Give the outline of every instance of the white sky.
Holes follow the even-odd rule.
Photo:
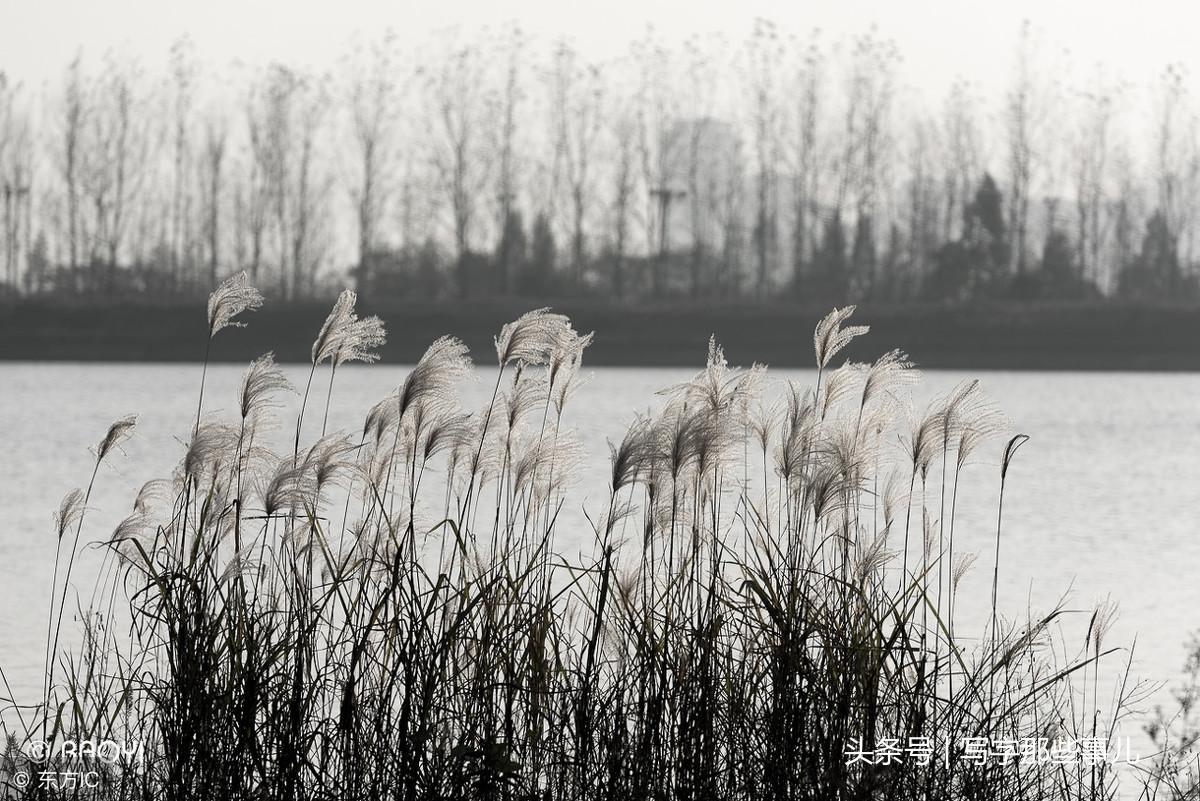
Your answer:
[[[551,0],[189,0],[0,0],[0,71],[34,85],[56,80],[79,47],[90,62],[110,48],[137,55],[150,70],[163,64],[169,44],[183,34],[190,35],[202,60],[222,66],[238,59],[254,64],[275,59],[319,69],[333,66],[354,34],[393,28],[405,42],[418,42],[440,28],[459,23],[469,26],[515,21],[540,39],[567,35],[596,59],[617,55],[651,23],[668,39],[681,39],[690,34],[723,31],[736,41],[746,35],[755,17],[770,18],[786,31],[802,34],[819,27],[827,40],[837,40],[876,25],[881,36],[896,40],[904,59],[901,71],[904,82],[937,97],[956,75],[977,82],[985,92],[1000,90],[1011,71],[1017,31],[1023,19],[1031,20],[1048,50],[1068,50],[1076,72],[1091,73],[1097,62],[1106,64],[1109,74],[1140,87],[1152,82],[1170,60],[1185,64],[1193,76],[1200,72],[1200,3],[1186,0],[985,0],[645,0],[592,0],[586,3]]]

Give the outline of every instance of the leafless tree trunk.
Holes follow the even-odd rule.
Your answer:
[[[190,226],[192,155],[191,131],[198,70],[190,40],[182,39],[172,45],[170,57],[172,85],[171,112],[173,166],[170,226],[170,274],[174,288],[178,291],[184,287],[189,277],[184,274],[192,244]]]
[[[1035,131],[1040,111],[1034,79],[1034,44],[1030,25],[1027,21],[1022,25],[1017,54],[1016,75],[1006,101],[1006,121],[1009,163],[1009,212],[1012,267],[1019,276],[1027,270],[1029,213],[1036,161],[1035,146]]]
[[[778,32],[772,23],[758,19],[749,44],[749,72],[751,104],[751,120],[755,159],[755,215],[754,238],[757,259],[756,294],[761,301],[767,297],[777,242],[778,209],[777,204],[777,166],[780,160],[779,112],[780,106],[776,81],[781,72],[782,50]]]
[[[1078,271],[1080,281],[1100,281],[1100,261],[1104,235],[1102,223],[1105,201],[1104,181],[1110,158],[1110,140],[1113,111],[1113,97],[1098,81],[1095,90],[1084,94],[1082,98],[1082,111],[1078,145],[1075,155],[1075,205],[1077,229]]]
[[[735,297],[742,294],[743,266],[745,239],[745,192],[746,178],[743,167],[744,162],[739,145],[735,145],[731,166],[717,197],[717,217],[722,233],[722,254],[723,268],[717,279],[717,290],[725,294]]]
[[[554,116],[555,148],[563,168],[570,205],[571,271],[576,286],[581,285],[586,254],[586,223],[591,197],[592,163],[600,132],[604,93],[602,75],[598,66],[581,64],[578,53],[565,43],[560,43],[554,53],[551,77],[551,105]]]
[[[357,148],[359,171],[357,184],[352,191],[357,216],[358,242],[356,281],[359,292],[369,291],[372,277],[372,261],[378,245],[379,227],[387,206],[387,188],[386,178],[391,166],[397,90],[395,75],[397,68],[394,56],[395,35],[390,31],[368,47],[369,61],[365,66],[355,63],[349,95],[352,135]]]
[[[632,204],[635,188],[635,171],[637,124],[629,112],[623,110],[613,116],[612,140],[614,160],[612,178],[613,201],[612,206],[613,231],[612,248],[612,285],[614,294],[618,300],[623,299],[626,291],[626,261],[629,244],[629,227],[631,222]]]
[[[325,194],[321,176],[317,173],[318,153],[318,140],[321,134],[328,94],[325,86],[305,81],[301,85],[302,98],[296,124],[298,139],[298,152],[293,153],[287,160],[295,166],[294,187],[294,199],[292,209],[292,242],[293,292],[297,295],[312,294],[315,288],[315,275],[322,257],[323,235],[321,214],[323,210],[322,198]]]
[[[228,128],[226,119],[218,113],[214,113],[205,123],[203,148],[204,158],[204,177],[203,181],[208,255],[209,282],[211,286],[216,286],[219,280],[221,245],[220,225],[222,202],[222,187],[227,146]]]
[[[909,183],[907,195],[908,237],[907,265],[911,279],[916,283],[928,274],[927,263],[931,251],[936,247],[938,222],[940,217],[935,199],[934,182],[934,165],[930,163],[934,147],[934,135],[929,125],[919,122],[914,126],[909,159]]]
[[[1138,202],[1138,195],[1131,154],[1123,147],[1114,147],[1113,170],[1116,187],[1116,197],[1111,206],[1112,232],[1112,257],[1118,272],[1128,266],[1134,257],[1138,233],[1136,227],[1142,211]]]
[[[720,72],[723,66],[722,38],[708,40],[690,39],[684,45],[686,64],[685,81],[688,119],[683,120],[685,189],[688,205],[691,245],[689,263],[692,297],[698,297],[706,291],[704,271],[712,248],[711,222],[724,172],[729,168],[730,152],[735,136],[731,125],[718,117],[716,101],[719,91]]]
[[[810,230],[810,221],[819,212],[818,126],[821,103],[821,89],[824,67],[821,51],[814,42],[805,49],[798,75],[795,93],[797,106],[794,152],[792,243],[792,277],[793,291],[798,295],[803,292],[804,274],[813,240]]]
[[[295,281],[300,270],[296,260],[296,210],[294,168],[302,156],[297,147],[297,96],[302,90],[302,78],[290,68],[276,64],[271,66],[251,100],[249,111],[252,149],[256,175],[261,184],[262,198],[250,198],[261,201],[263,216],[260,239],[256,223],[252,232],[252,259],[256,265],[260,258],[266,258],[269,241],[273,238],[278,274],[278,290],[281,298],[294,298],[300,290]],[[299,169],[306,170],[308,165],[300,165]]]
[[[22,221],[29,219],[33,169],[33,142],[31,122],[20,85],[12,85],[0,74],[0,192],[3,196],[3,241],[4,277],[11,291],[20,292],[19,260],[22,249]],[[23,251],[28,255],[28,241]]]
[[[62,111],[62,146],[60,168],[65,185],[67,209],[67,245],[69,257],[68,263],[73,281],[78,280],[79,258],[81,245],[80,226],[80,175],[85,133],[85,126],[88,114],[85,80],[83,76],[80,57],[76,56],[68,67],[64,92],[64,103]]]
[[[669,53],[656,39],[649,37],[634,44],[633,56],[638,69],[637,112],[637,155],[641,178],[646,190],[646,204],[643,215],[646,253],[651,255],[651,281],[654,298],[662,298],[666,294],[668,282],[668,261],[670,246],[669,218],[672,204],[678,195],[678,189],[670,184],[669,124],[677,115],[677,100],[670,86],[671,62]]]
[[[975,100],[965,82],[957,81],[952,86],[943,105],[943,112],[941,136],[945,144],[946,159],[943,169],[942,185],[943,201],[940,237],[949,242],[962,234],[963,216],[979,178],[979,156],[980,140]]]
[[[259,98],[252,96],[246,107],[249,146],[245,182],[240,196],[243,208],[237,217],[248,241],[247,247],[250,277],[257,286],[265,283],[265,276],[261,275],[265,253],[271,203],[271,185],[274,168],[272,153],[273,149],[269,111],[258,107]]]
[[[517,196],[517,129],[518,111],[525,97],[520,83],[526,38],[520,28],[514,27],[508,31],[502,44],[500,57],[505,64],[504,81],[498,97],[499,156],[496,189],[498,212],[498,244],[496,256],[496,272],[495,289],[501,294],[509,293],[514,282],[512,243],[510,235]]]
[[[430,87],[439,136],[435,146],[434,164],[451,210],[454,250],[456,258],[458,294],[465,299],[470,293],[470,251],[474,233],[477,202],[487,182],[488,165],[479,152],[485,136],[482,126],[482,108],[484,104],[484,74],[479,51],[472,46],[457,46],[432,76]]]
[[[141,73],[137,66],[122,64],[114,54],[106,59],[104,80],[97,86],[96,101],[91,118],[90,157],[86,183],[94,211],[93,228],[95,232],[90,250],[93,263],[106,269],[106,291],[113,291],[129,227],[130,207],[137,201],[148,167],[150,141],[145,108],[137,93],[137,86]]]
[[[1195,118],[1189,116],[1186,104],[1188,93],[1184,69],[1176,64],[1170,64],[1164,73],[1159,97],[1155,136],[1155,186],[1158,209],[1163,215],[1172,236],[1183,238],[1187,227],[1190,187],[1189,175],[1195,145],[1196,125]]]

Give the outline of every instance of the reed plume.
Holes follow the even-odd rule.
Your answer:
[[[322,430],[324,436],[328,423],[328,416],[337,367],[346,362],[357,361],[370,364],[380,359],[377,350],[386,342],[386,331],[382,320],[376,316],[360,319],[355,310],[358,295],[352,290],[346,289],[340,294],[320,330],[311,348],[311,366],[297,420],[293,461],[299,458],[300,440],[306,406],[317,367],[328,361],[331,366]]]
[[[355,312],[357,297],[355,292],[347,289],[340,293],[334,305],[323,324],[311,348],[311,361],[314,366],[333,359],[348,335],[353,322],[358,318]]]
[[[105,435],[95,449],[96,458],[98,462],[104,460],[113,450],[117,448],[130,437],[136,425],[137,415],[128,415],[111,424]]]
[[[814,331],[814,351],[818,367],[824,369],[832,359],[856,337],[868,333],[869,326],[857,326],[841,327],[857,308],[852,305],[839,309],[835,308],[818,323]]]
[[[182,463],[183,475],[192,481],[199,482],[206,476],[216,474],[227,461],[233,457],[233,453],[241,439],[239,430],[230,424],[222,422],[210,422],[201,425],[189,445]]]
[[[608,444],[610,455],[610,490],[614,495],[619,491],[648,476],[653,446],[652,440],[653,432],[650,420],[644,417],[638,417],[629,427],[618,445]]]
[[[219,331],[229,327],[244,327],[245,323],[234,319],[240,314],[260,308],[263,303],[263,297],[259,291],[250,285],[246,273],[242,271],[225,280],[210,294],[207,307],[208,335],[206,342],[195,422],[193,426],[193,435],[199,426],[203,408],[204,393],[212,340]]]
[[[566,343],[558,345],[551,354],[548,372],[548,380],[556,413],[560,417],[569,398],[578,388],[582,381],[580,376],[584,351],[594,339],[594,332],[583,336],[571,334]]]
[[[64,535],[82,516],[84,509],[84,491],[79,488],[74,488],[64,496],[54,517],[57,535],[60,540]]]
[[[514,321],[503,326],[500,333],[494,340],[498,363],[501,367],[518,361],[530,366],[547,364],[557,351],[569,349],[575,342],[575,334],[566,315],[552,313],[549,308],[541,308],[524,314]]]
[[[860,407],[865,407],[878,397],[893,396],[905,387],[920,381],[920,374],[904,352],[898,349],[890,351],[877,359],[866,370],[866,376],[863,383]]]
[[[472,367],[467,347],[457,337],[440,337],[426,351],[399,388],[395,401],[398,415],[403,418],[412,407],[423,404],[428,407],[445,407],[452,404],[455,384],[470,373]]]
[[[544,308],[513,321],[496,337],[497,377],[491,399],[472,413],[461,411],[460,384],[471,368],[465,345],[449,336],[436,340],[395,389],[368,409],[354,441],[338,431],[303,441],[299,418],[293,454],[275,454],[261,431],[289,384],[269,353],[254,361],[242,377],[236,409],[196,424],[172,481],[149,481],[104,543],[113,557],[87,604],[80,657],[59,661],[54,609],[67,593],[58,568],[69,530],[79,537],[90,492],[68,492],[55,517],[58,548],[45,657],[68,670],[60,685],[50,667],[36,723],[54,737],[135,737],[149,744],[144,771],[111,768],[96,801],[192,798],[363,801],[378,798],[546,799],[676,798],[727,801],[808,798],[954,799],[1108,798],[1114,785],[1110,775],[1019,760],[985,772],[966,763],[952,744],[981,732],[1024,738],[1054,727],[1096,730],[1096,716],[1073,707],[1072,678],[1084,666],[1093,704],[1108,615],[1097,610],[1080,661],[1058,664],[1045,643],[1058,610],[1005,633],[995,623],[1001,510],[989,629],[980,640],[959,639],[953,599],[972,556],[953,553],[958,471],[1000,429],[1001,419],[973,382],[964,384],[908,422],[906,388],[918,377],[905,354],[893,350],[871,364],[825,369],[864,327],[845,327],[852,309],[836,310],[816,327],[817,382],[768,384],[764,367],[732,368],[714,336],[700,372],[663,392],[657,413],[635,416],[602,465],[586,463],[569,404],[591,338]],[[356,359],[372,362],[383,328],[356,318],[353,292],[342,294],[318,336],[311,370]],[[950,759],[869,768],[852,763],[846,754],[908,736],[924,738]],[[949,518],[926,500],[938,458],[954,469]],[[134,422],[114,422],[96,448],[96,468],[120,449]],[[573,490],[594,466],[609,484],[599,505]],[[920,571],[907,567],[909,528],[914,516],[924,558]],[[905,515],[904,568],[895,583],[892,542]],[[1011,440],[1001,462],[1002,493],[1020,437]],[[941,526],[950,526],[950,555],[941,552]],[[941,597],[944,561],[951,601]],[[884,445],[901,431],[901,450]]]
[[[270,409],[279,406],[274,396],[280,392],[295,392],[294,388],[282,370],[276,365],[273,353],[267,353],[252,362],[243,375],[238,396],[240,413],[241,418],[252,426]]]
[[[244,312],[257,310],[262,306],[264,299],[260,292],[250,284],[247,274],[243,271],[226,279],[209,295],[207,314],[209,335],[210,339],[223,329],[229,327],[244,327],[245,323],[234,319]]]

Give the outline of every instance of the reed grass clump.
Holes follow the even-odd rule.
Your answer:
[[[290,453],[273,451],[267,432],[290,385],[269,354],[249,365],[231,419],[204,418],[203,407],[175,475],[149,483],[116,533],[102,539],[109,558],[85,609],[83,648],[57,653],[67,582],[57,578],[49,621],[47,687],[39,705],[21,709],[0,774],[59,764],[28,756],[28,741],[98,738],[140,743],[139,755],[101,766],[93,789],[27,788],[28,797],[131,799],[589,799],[1110,798],[1118,777],[1109,763],[1057,764],[1030,758],[974,762],[968,742],[1113,735],[1126,694],[1107,715],[1096,709],[1097,665],[1108,652],[1098,633],[1066,661],[1048,657],[1060,609],[1023,623],[1006,621],[994,600],[1003,565],[1002,494],[1024,437],[1000,438],[1002,419],[971,381],[917,414],[906,399],[918,376],[905,353],[891,351],[871,365],[829,366],[865,326],[845,326],[854,308],[836,310],[815,327],[815,385],[771,384],[766,368],[733,369],[715,340],[695,378],[664,390],[660,412],[635,418],[611,443],[608,491],[583,509],[571,486],[582,456],[571,430],[571,399],[591,337],[544,308],[506,325],[497,338],[495,386],[484,408],[462,409],[458,389],[472,365],[461,341],[440,338],[390,395],[369,409],[361,430],[304,438],[304,409],[318,366],[330,363],[325,419],[339,363],[375,360],[383,323],[357,319],[347,292],[319,334]],[[955,550],[954,527],[960,474],[973,472],[997,486],[993,583],[993,611],[985,630],[961,639],[953,614],[960,581],[975,557]],[[211,335],[261,299],[236,280],[210,303]],[[76,542],[85,524],[87,492],[72,491],[59,511],[59,540]],[[118,423],[96,454],[102,461],[129,431],[132,420]],[[988,447],[1003,455],[1000,470],[971,462]],[[589,544],[586,558],[566,558],[566,541]],[[78,545],[61,549],[68,578]],[[900,759],[879,759],[900,743]]]

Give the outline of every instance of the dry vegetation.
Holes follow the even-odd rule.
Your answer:
[[[1004,571],[1003,495],[1026,437],[1001,437],[1005,422],[971,381],[914,415],[906,398],[918,375],[896,350],[868,365],[831,366],[847,343],[867,328],[847,325],[854,308],[835,310],[815,328],[816,385],[767,388],[766,369],[733,370],[714,341],[702,372],[670,389],[656,417],[636,418],[612,448],[607,497],[588,509],[592,557],[571,563],[556,550],[580,452],[570,432],[571,400],[590,335],[578,335],[565,317],[539,309],[504,327],[496,339],[497,382],[485,409],[461,410],[456,389],[471,366],[465,346],[451,337],[436,340],[394,393],[371,408],[360,433],[325,432],[338,365],[375,359],[384,324],[356,316],[354,293],[346,292],[317,337],[292,453],[271,452],[263,443],[280,393],[295,391],[268,353],[246,370],[234,419],[209,419],[201,397],[186,453],[172,478],[149,482],[107,544],[105,565],[85,611],[86,642],[78,653],[60,654],[59,639],[91,488],[68,494],[58,516],[59,555],[47,633],[47,682],[41,704],[9,710],[17,722],[1,772],[12,794],[31,739],[108,738],[141,742],[141,759],[102,767],[100,787],[82,790],[25,789],[22,797],[197,799],[559,799],[1110,798],[1118,791],[1112,765],[1019,760],[976,765],[964,753],[964,739],[1108,737],[1117,733],[1134,688],[1123,688],[1106,714],[1098,709],[1108,610],[1098,609],[1076,656],[1056,663],[1049,647],[1060,611],[1015,624],[997,613],[994,588]],[[960,477],[991,472],[972,458],[990,447],[1000,456],[995,551],[980,556],[993,581],[992,615],[983,637],[959,637],[954,616],[959,581],[975,557],[956,549],[954,522]],[[210,339],[262,301],[241,275],[218,288],[209,307]],[[889,765],[852,764],[847,753],[910,737],[928,738],[936,756],[928,766],[907,757]],[[112,457],[134,426],[132,418],[115,423],[96,450],[96,465]],[[309,396],[323,364],[330,365],[323,410]],[[1145,792],[1167,797],[1179,788],[1165,780]],[[129,636],[111,624],[128,607]]]

